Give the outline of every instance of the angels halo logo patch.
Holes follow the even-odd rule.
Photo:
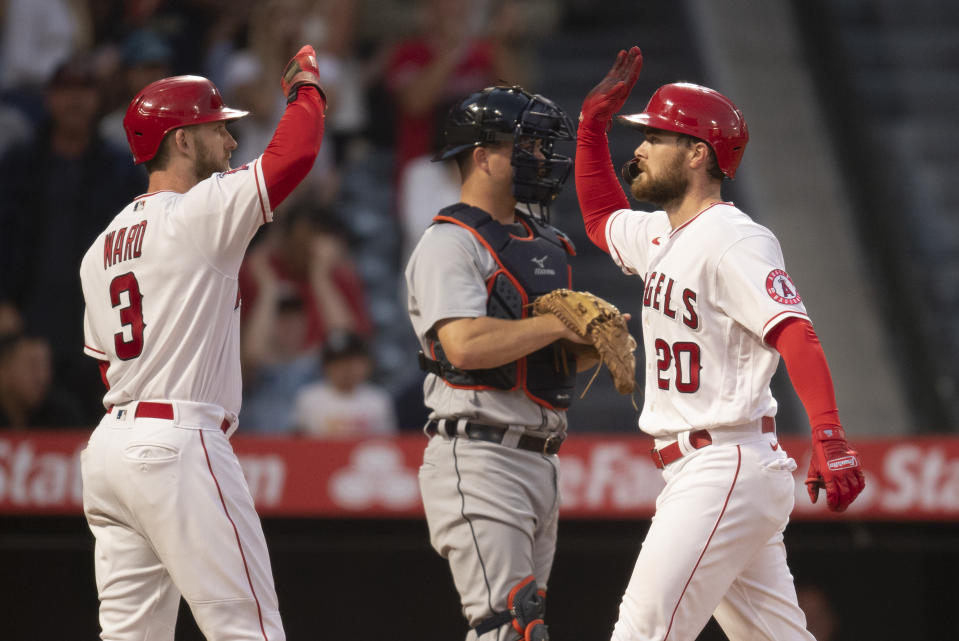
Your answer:
[[[770,297],[782,304],[789,305],[797,304],[802,300],[793,282],[789,276],[784,270],[777,269],[770,272],[766,280],[766,290]]]

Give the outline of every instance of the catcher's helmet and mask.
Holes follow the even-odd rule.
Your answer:
[[[518,202],[541,205],[545,216],[549,204],[556,198],[569,174],[572,163],[571,158],[554,152],[554,142],[575,140],[575,126],[567,114],[550,100],[540,95],[531,94],[518,86],[492,86],[472,94],[452,107],[445,122],[444,133],[445,145],[432,160],[437,161],[444,160],[481,145],[502,142],[511,142],[513,147],[511,163],[514,169],[513,194]],[[537,158],[529,141],[541,141],[540,151],[545,158]]]
[[[652,96],[643,112],[617,117],[620,123],[643,130],[649,128],[689,135],[706,142],[714,151],[720,171],[729,179],[733,179],[748,141],[748,130],[742,113],[727,97],[709,88],[691,83],[672,83],[660,87]],[[623,166],[621,172],[625,181],[632,182],[638,175],[635,157]]]
[[[136,164],[148,161],[155,156],[165,135],[175,128],[225,120],[233,120],[246,116],[249,112],[226,107],[216,86],[209,80],[201,76],[185,75],[165,78],[149,84],[137,94],[128,107],[123,122],[129,144]]]

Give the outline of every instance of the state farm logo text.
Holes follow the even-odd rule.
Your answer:
[[[5,439],[0,439],[0,505],[41,508],[69,505],[78,507],[82,505],[82,487],[80,475],[80,454],[83,444],[72,453],[49,452],[37,453],[33,444],[28,441],[17,444]]]
[[[18,511],[49,510],[61,512],[80,511],[82,507],[81,453],[85,446],[85,441],[75,445],[71,451],[44,451],[41,442],[0,439],[0,508],[13,508]],[[246,455],[239,457],[251,494],[258,505],[270,506],[280,503],[286,475],[286,464],[281,456],[273,454],[259,455]]]
[[[626,442],[596,445],[584,457],[560,454],[561,509],[570,510],[603,511],[608,509],[617,511],[652,510],[657,496],[664,486],[662,475],[653,464],[645,451],[636,451]]]

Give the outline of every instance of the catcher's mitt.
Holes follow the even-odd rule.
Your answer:
[[[632,394],[635,384],[635,357],[636,341],[629,333],[625,318],[614,305],[588,292],[557,289],[538,297],[532,304],[532,315],[553,314],[575,333],[581,337],[589,340],[599,357],[601,365],[605,364],[609,370],[617,391],[622,394]],[[576,345],[571,351],[590,349],[587,345]]]

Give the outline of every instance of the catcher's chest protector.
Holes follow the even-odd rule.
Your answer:
[[[439,211],[433,222],[457,224],[471,231],[493,256],[500,268],[487,280],[487,315],[495,318],[518,319],[529,316],[527,305],[540,295],[558,288],[568,288],[572,284],[567,256],[576,254],[568,238],[559,231],[517,211],[517,221],[526,229],[526,237],[512,235],[509,228],[497,222],[481,209],[459,203]],[[534,402],[552,408],[567,408],[571,402],[576,369],[574,359],[556,345],[547,346],[512,363],[493,369],[464,371],[454,368],[447,360],[440,344],[437,340],[431,344],[431,356],[440,367],[427,368],[453,386],[470,389],[522,389]]]

